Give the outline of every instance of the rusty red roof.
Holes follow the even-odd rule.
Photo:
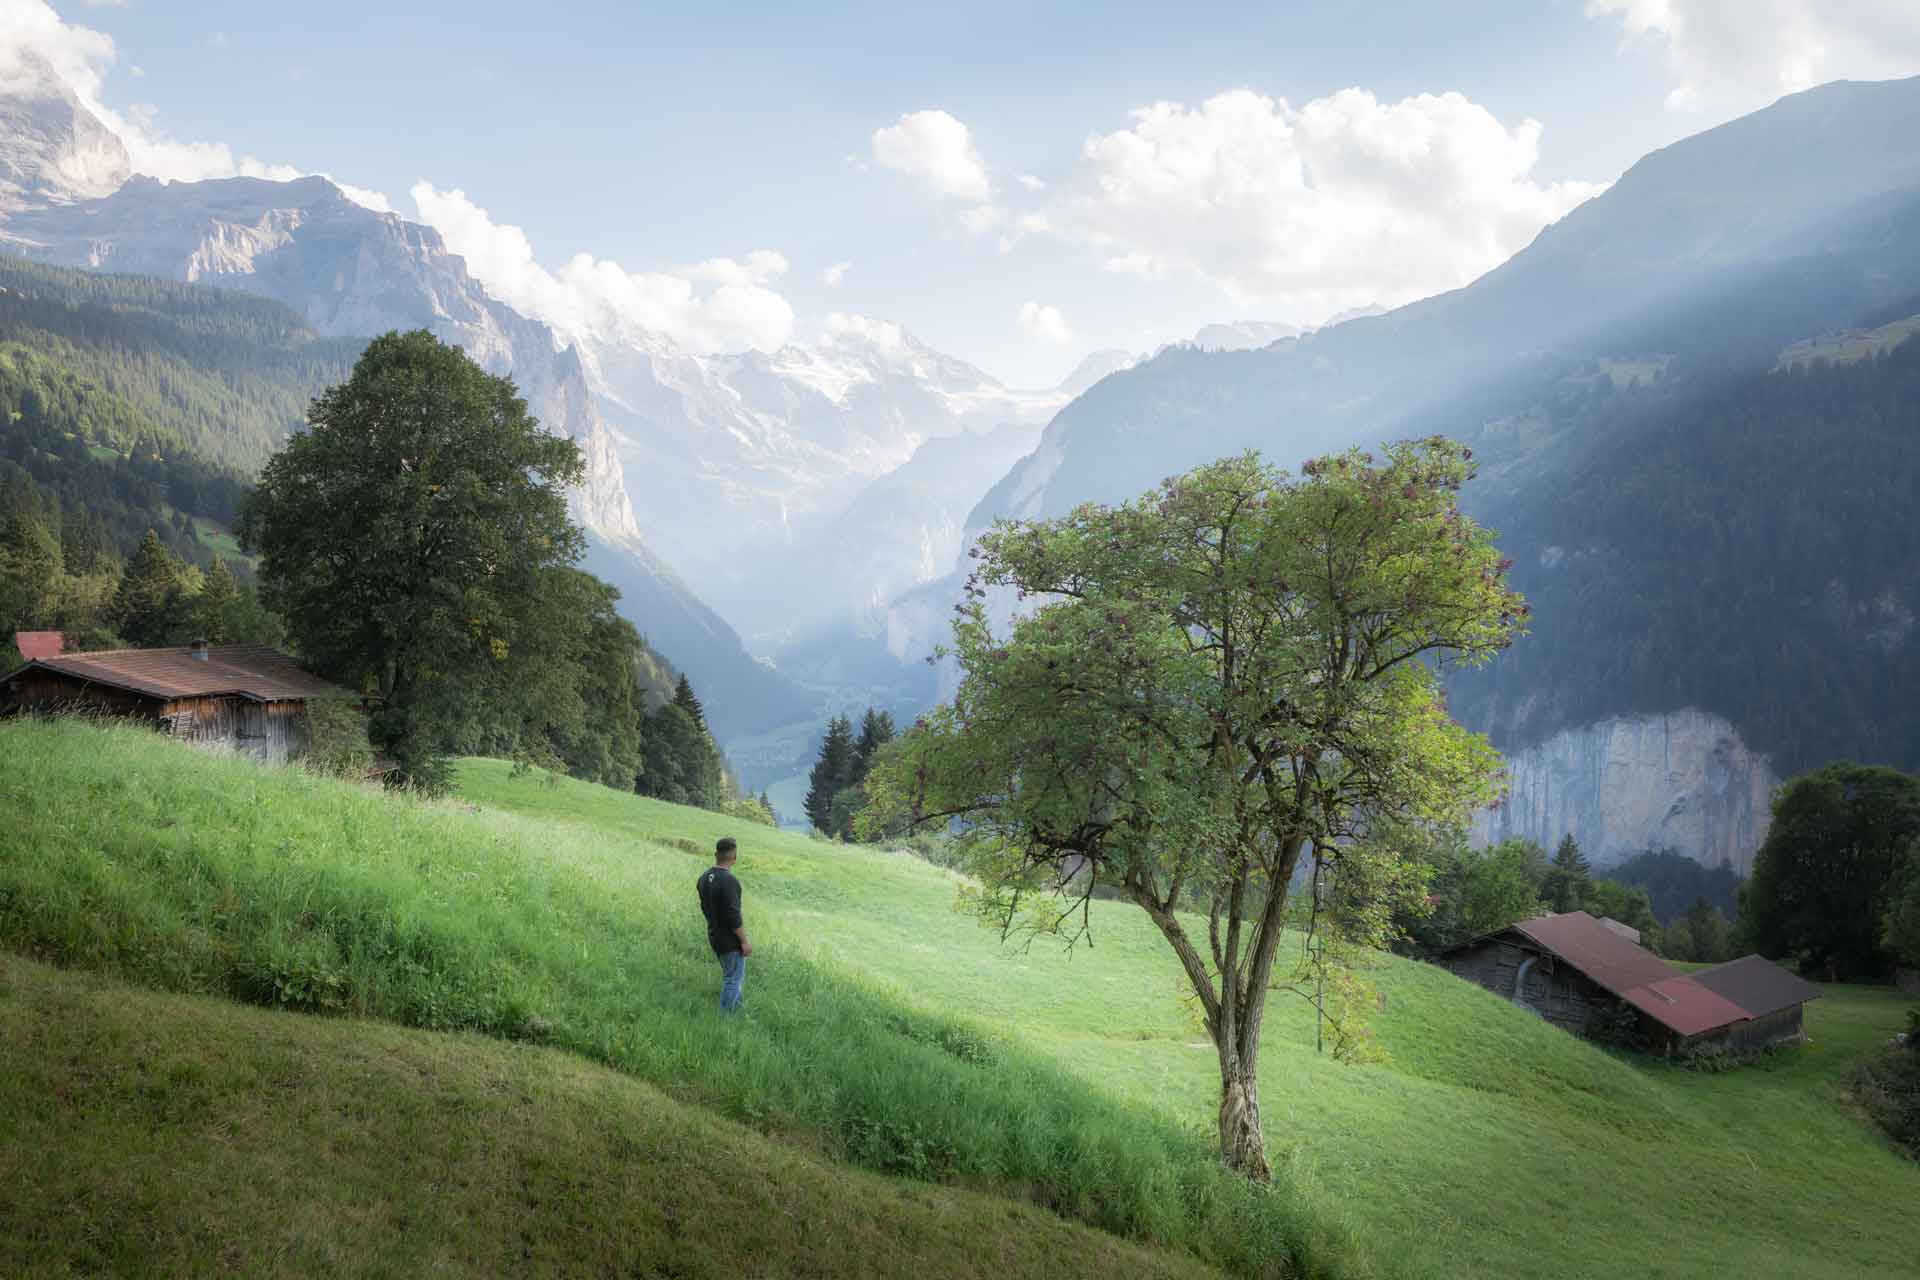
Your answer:
[[[21,631],[14,634],[14,645],[24,660],[31,661],[60,654],[64,647],[64,633],[57,631]]]
[[[1745,1009],[1699,983],[1694,975],[1674,977],[1640,986],[1624,993],[1623,999],[1681,1036],[1691,1036],[1749,1019],[1752,1015]]]
[[[1518,921],[1511,927],[1560,958],[1620,998],[1637,987],[1679,976],[1678,971],[1663,960],[1607,927],[1583,910]]]
[[[1820,989],[1772,962],[1754,954],[1691,974],[1693,980],[1741,1007],[1752,1017],[1760,1017],[1821,997]]]
[[[32,661],[22,670],[38,669],[159,699],[235,696],[261,702],[300,700],[347,691],[300,668],[292,659],[267,646],[226,645],[207,647],[205,659],[195,657],[193,648],[129,649],[53,656]]]

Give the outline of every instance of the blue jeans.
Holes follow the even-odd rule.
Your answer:
[[[740,1008],[743,1001],[742,989],[745,975],[746,958],[739,950],[718,955],[723,977],[719,1004],[722,1012],[733,1012]]]

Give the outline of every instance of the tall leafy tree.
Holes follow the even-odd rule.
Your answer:
[[[1722,913],[1703,897],[1697,899],[1688,909],[1685,918],[1692,945],[1693,954],[1689,958],[1697,962],[1717,963],[1731,958],[1730,924]]]
[[[553,648],[558,621],[544,607],[543,575],[577,560],[584,538],[567,516],[565,488],[580,479],[584,463],[572,441],[543,432],[510,380],[487,374],[461,351],[422,331],[386,334],[369,345],[348,379],[313,400],[306,426],[270,459],[239,523],[243,544],[262,556],[259,574],[266,600],[284,619],[295,644],[322,672],[352,687],[370,687],[380,698],[369,729],[376,748],[396,761],[401,779],[432,787],[444,782],[443,746],[499,692],[490,676],[513,656],[534,657]]]
[[[1792,779],[1775,793],[1769,834],[1757,853],[1753,873],[1743,900],[1743,923],[1758,951],[1771,958],[1797,957],[1807,971],[1832,982],[1883,973],[1891,958],[1882,947],[1884,918],[1897,875],[1920,831],[1920,779],[1889,768],[1838,762]]]
[[[1920,969],[1920,840],[1910,845],[1895,881],[1892,895],[1883,924],[1882,943],[1901,966]]]
[[[835,716],[830,722],[818,756],[809,774],[809,785],[804,802],[804,809],[811,825],[817,830],[830,833],[833,829],[833,806],[836,796],[849,785],[853,761],[854,738],[850,720],[844,716]]]
[[[1458,492],[1474,468],[1458,445],[1435,439],[1393,446],[1379,462],[1358,451],[1310,462],[1295,480],[1250,454],[1207,465],[1116,509],[1087,505],[1055,521],[1001,523],[976,546],[980,562],[956,619],[954,648],[963,680],[953,702],[931,711],[875,769],[868,820],[961,818],[980,911],[1005,931],[1023,927],[1079,935],[1094,888],[1113,889],[1146,912],[1182,965],[1217,1053],[1221,1085],[1218,1131],[1224,1162],[1253,1178],[1268,1178],[1257,1078],[1262,1026],[1295,871],[1307,855],[1338,865],[1348,842],[1387,822],[1456,824],[1497,794],[1497,754],[1445,714],[1432,661],[1485,662],[1510,642],[1525,616],[1490,534],[1458,511]],[[986,597],[997,588],[1036,606],[998,633]],[[1198,906],[1208,919],[1204,939],[1191,934],[1184,911]],[[1080,896],[1063,903],[1058,886],[1070,881]]]

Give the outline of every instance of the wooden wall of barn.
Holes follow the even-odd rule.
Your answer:
[[[1548,1020],[1578,1034],[1585,1034],[1595,1017],[1615,1010],[1621,1003],[1607,991],[1550,953],[1515,943],[1510,937],[1493,938],[1446,958],[1447,969],[1537,1013]],[[1531,958],[1533,962],[1521,978],[1522,965]]]
[[[1685,1040],[1682,1044],[1683,1049],[1714,1047],[1740,1052],[1755,1050],[1799,1038],[1804,1034],[1803,1019],[1804,1005],[1795,1005],[1761,1017],[1741,1022]]]
[[[159,714],[162,724],[173,736],[196,744],[232,749],[269,763],[283,763],[298,750],[302,740],[304,704],[293,702],[260,703],[238,698],[193,698],[166,703]]]
[[[131,716],[151,720],[159,714],[160,704],[136,694],[102,685],[85,683],[42,669],[29,669],[7,682],[6,709],[48,713],[97,713],[115,716]]]

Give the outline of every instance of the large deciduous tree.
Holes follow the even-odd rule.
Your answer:
[[[371,687],[381,698],[370,728],[376,748],[396,761],[402,778],[434,786],[444,744],[497,690],[492,674],[511,657],[540,653],[559,622],[546,608],[545,574],[577,560],[583,536],[568,518],[564,489],[582,476],[583,460],[572,441],[543,432],[510,380],[487,374],[458,349],[423,331],[387,334],[371,343],[348,378],[313,401],[307,426],[269,461],[242,514],[241,537],[258,554],[263,593],[304,655],[325,673],[355,687]]]
[[[953,702],[930,712],[877,766],[867,821],[961,819],[982,912],[1006,931],[1025,926],[1079,936],[1095,886],[1109,886],[1144,910],[1179,959],[1217,1051],[1222,1090],[1217,1129],[1225,1162],[1253,1178],[1268,1177],[1257,1084],[1261,1026],[1295,870],[1308,855],[1338,865],[1342,849],[1388,824],[1457,822],[1497,794],[1497,754],[1446,715],[1434,666],[1491,659],[1522,627],[1526,606],[1507,586],[1492,536],[1458,511],[1457,492],[1474,470],[1468,453],[1449,441],[1393,445],[1380,462],[1357,451],[1308,463],[1297,480],[1247,454],[1205,466],[1116,509],[1089,505],[1057,521],[1001,523],[974,550],[979,562],[953,628],[962,681]],[[1002,631],[990,617],[989,592],[997,588],[1024,597],[1030,609]],[[1191,908],[1205,913],[1204,939],[1189,930]]]
[[[1743,904],[1744,924],[1759,952],[1773,958],[1795,957],[1809,973],[1833,981],[1881,974],[1891,960],[1882,946],[1884,917],[1895,887],[1895,879],[1920,833],[1920,779],[1889,768],[1838,762],[1789,780],[1774,796],[1769,834],[1758,852]]]

